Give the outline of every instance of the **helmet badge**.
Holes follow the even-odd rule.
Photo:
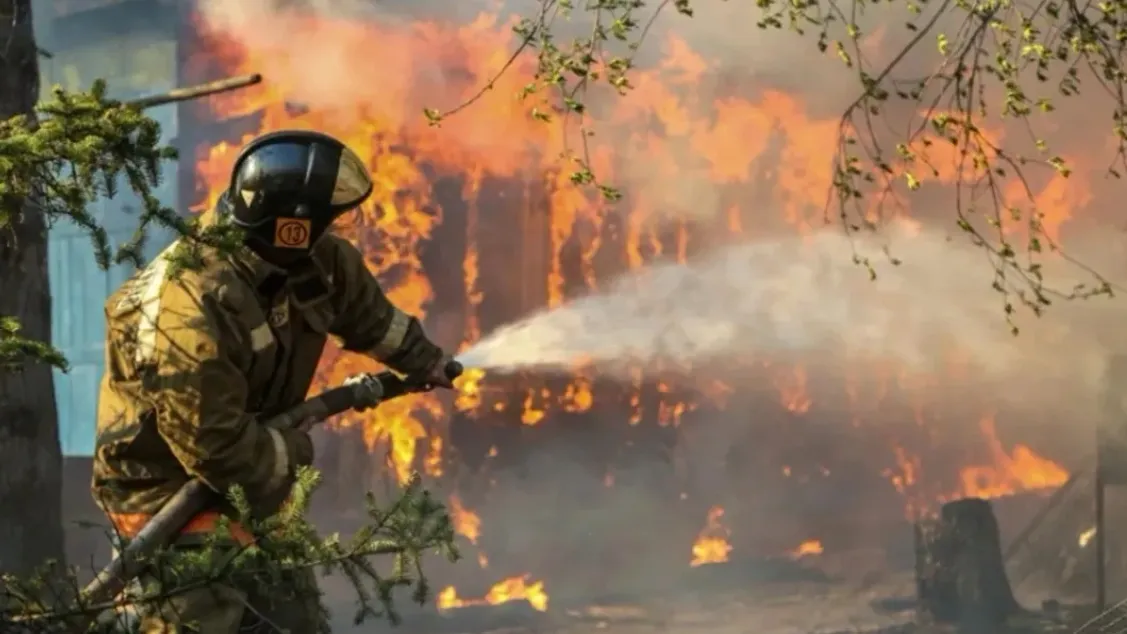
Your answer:
[[[274,246],[282,248],[295,249],[308,249],[311,241],[311,223],[309,219],[281,217],[275,220]]]

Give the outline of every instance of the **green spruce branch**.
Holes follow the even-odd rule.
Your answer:
[[[402,621],[396,606],[396,590],[407,589],[413,602],[424,605],[432,596],[422,563],[425,554],[435,553],[452,562],[459,560],[452,521],[445,507],[422,488],[416,475],[390,504],[380,505],[370,493],[367,497],[365,524],[348,539],[336,534],[322,539],[308,519],[309,499],[320,483],[319,473],[307,468],[299,472],[290,501],[279,514],[256,520],[244,495],[236,489],[228,496],[241,524],[249,526],[258,539],[252,546],[235,546],[230,534],[230,521],[224,520],[199,548],[167,550],[154,555],[150,568],[159,571],[158,581],[112,603],[84,604],[79,596],[80,584],[76,570],[61,571],[51,562],[30,580],[0,575],[0,623],[18,624],[28,633],[73,632],[76,624],[100,615],[88,633],[121,632],[129,612],[155,609],[188,592],[224,583],[276,589],[274,601],[321,601],[317,588],[293,583],[308,571],[345,576],[355,591],[355,624],[381,618],[394,625]],[[376,557],[392,557],[390,569],[382,572],[372,559]],[[328,632],[328,609],[320,602],[323,632]]]
[[[107,98],[105,81],[96,81],[89,92],[71,94],[56,87],[50,99],[37,105],[35,117],[19,116],[0,122],[0,240],[15,249],[21,248],[19,227],[25,214],[42,214],[50,227],[61,222],[72,222],[90,239],[95,264],[103,270],[115,265],[142,266],[145,242],[153,227],[169,228],[175,236],[187,238],[173,256],[175,266],[199,267],[205,246],[230,251],[241,242],[233,227],[201,227],[160,202],[153,190],[161,184],[163,162],[176,159],[176,150],[160,143],[160,125],[142,112],[144,108],[256,83],[258,76],[233,79],[133,102],[123,102]],[[0,316],[0,372],[14,372],[30,363],[46,363],[66,371],[66,358],[49,343],[31,340],[20,335],[20,325],[12,316]],[[122,244],[113,246],[101,221],[90,212],[91,205],[101,198],[114,198],[123,186],[132,191],[141,203],[132,236]]]

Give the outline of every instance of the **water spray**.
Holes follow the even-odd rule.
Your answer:
[[[638,270],[610,282],[605,288],[555,308],[544,309],[493,332],[457,357],[465,366],[498,373],[532,370],[543,373],[566,372],[583,365],[607,377],[641,369],[688,373],[748,360],[811,359],[843,365],[858,361],[891,361],[910,371],[928,372],[947,362],[952,349],[968,356],[977,378],[1002,379],[1035,373],[1066,374],[1076,369],[1069,365],[1093,339],[1089,334],[1070,331],[1064,339],[1054,337],[1046,319],[1032,321],[1030,334],[1013,338],[1006,323],[998,293],[991,289],[991,270],[978,252],[928,232],[895,236],[905,262],[894,266],[885,252],[886,243],[827,231],[803,238],[778,239],[728,247],[686,264],[665,263]],[[867,258],[878,268],[875,280],[854,258]]]

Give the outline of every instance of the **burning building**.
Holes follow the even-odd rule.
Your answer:
[[[559,160],[570,139],[559,125],[546,124],[515,96],[529,81],[535,60],[521,56],[502,73],[514,45],[510,17],[486,12],[466,20],[370,12],[347,16],[317,11],[267,11],[207,3],[196,16],[185,76],[195,80],[262,71],[265,85],[192,107],[195,187],[184,195],[201,208],[215,203],[240,144],[261,131],[308,127],[340,136],[368,160],[377,183],[372,202],[341,231],[361,247],[397,305],[423,316],[439,341],[467,344],[523,314],[597,288],[608,276],[662,259],[685,260],[719,243],[785,231],[808,233],[820,223],[837,120],[814,111],[797,96],[733,76],[674,35],[651,43],[663,56],[633,76],[630,96],[603,107],[603,126],[617,126],[604,142],[596,135],[586,150],[599,177],[628,183],[625,200],[612,204],[571,179],[572,168]],[[633,382],[610,381],[578,368],[571,377],[469,375],[455,398],[427,394],[340,422],[340,434],[356,442],[335,444],[331,469],[363,470],[370,483],[420,470],[449,495],[460,533],[478,548],[479,566],[497,565],[499,576],[531,574],[534,579],[581,559],[607,566],[658,557],[696,566],[748,553],[809,555],[842,546],[865,531],[872,508],[894,509],[897,519],[947,498],[1049,490],[1068,479],[1067,469],[1029,445],[1001,439],[994,405],[982,399],[953,404],[933,400],[960,382],[957,350],[936,377],[910,377],[891,364],[857,368],[836,386],[819,368],[780,359],[753,359],[736,380],[687,383],[638,372]],[[317,380],[323,387],[369,367],[364,361],[332,349]],[[840,493],[860,489],[877,506],[843,514]],[[440,126],[429,125],[422,108],[449,108],[473,102]],[[709,441],[709,424],[742,431]],[[767,198],[778,215],[764,218],[761,206],[746,202]],[[691,192],[670,192],[680,169]],[[439,599],[449,606],[463,601],[450,589]],[[516,596],[525,592],[499,585],[494,595]],[[711,82],[716,88],[697,96],[691,88]],[[754,519],[769,512],[771,530]],[[567,544],[551,537],[565,526]]]
[[[576,179],[565,156],[576,139],[557,115],[536,116],[532,102],[515,98],[530,81],[536,59],[512,56],[514,19],[502,12],[460,17],[370,7],[345,16],[319,8],[274,10],[265,3],[208,1],[181,16],[177,77],[185,84],[261,71],[264,85],[180,107],[177,142],[182,151],[179,200],[196,212],[216,202],[241,143],[262,132],[287,128],[317,129],[341,138],[368,161],[376,182],[372,200],[339,231],[359,246],[395,304],[423,317],[438,342],[464,345],[530,311],[600,288],[608,277],[662,260],[686,261],[714,247],[764,236],[807,235],[821,226],[839,120],[773,79],[741,75],[670,31],[648,43],[656,58],[636,70],[628,97],[599,101],[600,130],[583,149],[598,178],[624,185],[624,199],[612,203]],[[639,370],[625,383],[578,368],[569,376],[493,376],[471,371],[455,395],[421,394],[340,421],[320,459],[341,505],[358,499],[357,481],[373,489],[420,471],[448,498],[460,533],[473,546],[486,603],[521,597],[543,607],[544,578],[577,567],[697,566],[749,556],[810,556],[856,544],[867,533],[949,498],[1050,490],[1067,480],[1068,470],[1043,434],[1026,438],[1006,424],[1010,412],[967,386],[973,381],[955,345],[932,373],[912,374],[890,361],[831,368],[796,358],[751,357],[728,379],[692,380]],[[324,358],[315,391],[371,367],[369,362],[334,348]],[[1062,207],[1049,225],[1058,232],[1082,197],[1070,182],[1051,180],[1041,193],[1047,207]],[[438,127],[429,123],[422,108],[449,110],[470,102]],[[474,603],[451,588],[438,597],[448,607]]]

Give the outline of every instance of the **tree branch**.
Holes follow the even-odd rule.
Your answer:
[[[163,93],[124,102],[128,105],[142,110],[172,103],[192,100],[216,94],[235,90],[259,84],[263,81],[261,74],[256,73],[232,77],[184,88],[179,88]]]

